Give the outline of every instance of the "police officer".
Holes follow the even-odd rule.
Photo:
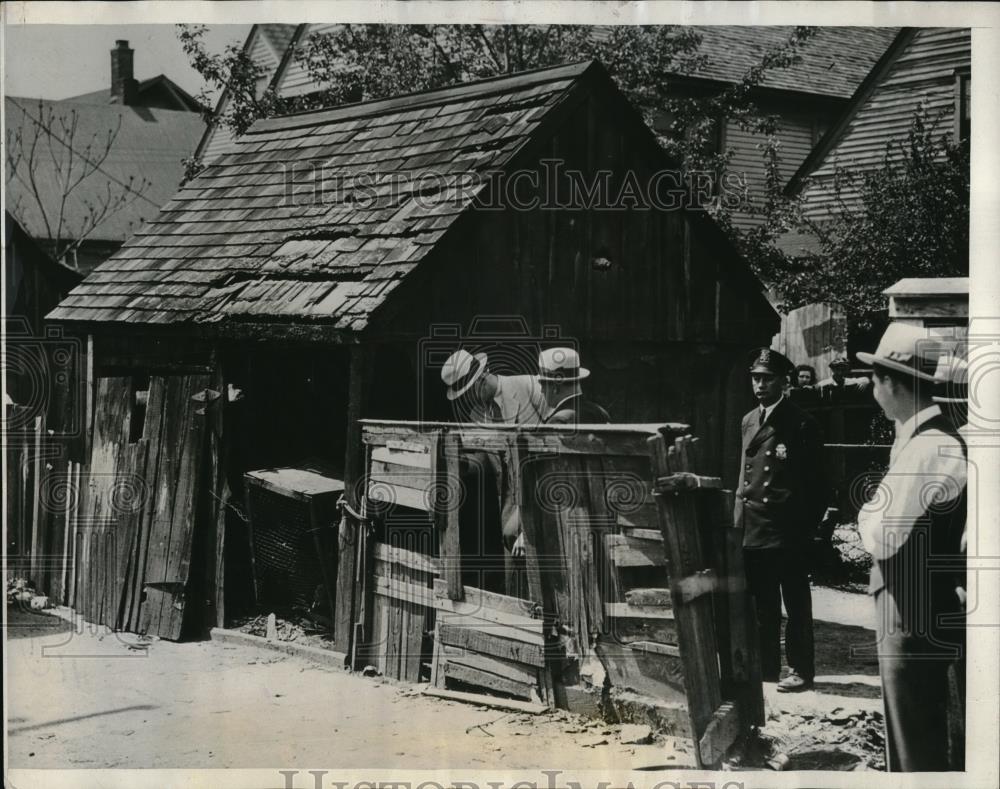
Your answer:
[[[777,683],[780,692],[804,691],[812,687],[815,671],[809,564],[812,540],[825,509],[826,501],[821,437],[817,422],[782,394],[794,366],[784,355],[763,347],[751,355],[750,374],[757,406],[743,417],[741,464],[734,514],[735,526],[744,529],[744,560],[749,591],[754,597],[758,622],[763,680]],[[788,614],[786,633],[786,657],[791,672],[779,682],[781,662],[780,648],[782,599]]]

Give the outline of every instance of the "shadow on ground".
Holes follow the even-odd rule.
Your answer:
[[[31,610],[26,604],[7,602],[6,607],[6,620],[5,627],[7,639],[14,639],[44,636],[73,630],[72,624],[56,616],[40,611]]]

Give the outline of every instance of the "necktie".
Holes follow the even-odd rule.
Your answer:
[[[766,409],[761,408],[759,412],[759,426],[762,426],[765,420],[766,414]]]

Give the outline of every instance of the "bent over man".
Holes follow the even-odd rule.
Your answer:
[[[734,515],[735,525],[744,529],[743,549],[748,589],[754,598],[759,630],[763,680],[778,683],[779,692],[799,691],[811,688],[815,674],[814,645],[809,568],[811,542],[826,507],[822,445],[817,422],[782,394],[794,365],[780,353],[764,347],[753,354],[750,369],[753,392],[759,405],[743,417],[741,463]],[[780,645],[782,599],[788,614],[785,651],[790,674],[779,682],[781,663]]]

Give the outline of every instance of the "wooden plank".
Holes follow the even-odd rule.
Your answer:
[[[444,675],[441,666],[444,659],[444,645],[441,640],[440,629],[440,622],[436,620],[435,623],[430,683],[431,687],[444,688]]]
[[[407,603],[409,610],[409,615],[404,624],[404,647],[405,645],[403,679],[412,682],[419,682],[423,660],[423,653],[424,633],[429,617],[433,615],[433,609],[423,604]],[[433,576],[415,569],[399,565],[404,575],[409,576],[412,584],[428,588]]]
[[[443,473],[438,473],[438,479],[447,493],[443,503],[444,511],[441,515],[443,519],[444,534],[441,541],[442,573],[448,589],[448,597],[453,600],[462,600],[464,595],[461,574],[461,556],[459,510],[459,493],[461,489],[460,474],[460,436],[455,432],[445,432],[441,438],[441,453],[443,461]]]
[[[361,503],[357,494],[359,482],[366,472],[360,421],[367,407],[373,364],[372,351],[366,343],[350,347],[346,426],[345,430],[344,495],[346,503],[356,512],[360,511]],[[354,630],[355,616],[358,607],[356,597],[361,591],[357,586],[367,583],[367,579],[358,579],[357,572],[359,561],[360,534],[363,526],[345,513],[340,526],[334,637],[335,649],[349,656],[349,666],[357,668],[356,642]]]
[[[454,701],[459,701],[502,710],[506,710],[530,714],[540,714],[548,712],[549,708],[544,704],[508,699],[493,696],[455,691],[432,687],[426,687],[422,689],[423,694]]]
[[[537,671],[534,667],[516,662],[478,653],[474,653],[446,646],[443,656],[448,662],[463,665],[506,678],[513,681],[535,687],[537,683]]]
[[[661,567],[666,565],[665,551],[663,545],[651,541],[639,540],[623,535],[605,535],[605,541],[610,561],[617,567]]]
[[[718,477],[702,476],[687,472],[679,472],[657,478],[655,485],[656,491],[664,494],[684,491],[704,489],[709,490],[722,488],[722,480]]]
[[[519,620],[531,620],[525,623],[530,630],[536,624],[541,627],[541,606],[531,601],[500,594],[473,587],[465,586],[463,590],[465,603],[472,607],[469,611],[459,611],[453,608],[448,609],[461,613],[469,613],[478,610],[489,610],[491,614],[500,613],[511,615]],[[447,585],[442,579],[435,579],[433,585],[434,593],[437,598],[447,598]]]
[[[625,599],[628,604],[634,606],[659,606],[672,608],[672,591],[668,588],[635,588],[625,592]]]
[[[37,416],[34,421],[33,430],[32,494],[31,505],[29,571],[31,579],[38,579],[42,535],[41,531],[40,506],[43,468],[42,461],[42,439],[45,428],[45,421],[44,416]]]
[[[536,468],[528,463],[529,457],[526,444],[516,433],[509,437],[506,448],[510,462],[511,486],[519,492],[517,499],[521,523],[525,555],[525,570],[527,578],[529,595],[532,600],[541,602],[543,610],[553,611],[551,592],[543,588],[540,567],[539,552],[542,548],[540,529],[539,509],[534,505],[537,501]]]
[[[373,446],[371,453],[373,467],[377,462],[387,469],[397,468],[401,470],[406,469],[425,469],[430,470],[432,466],[432,459],[429,451],[415,452],[395,450],[387,446]]]
[[[699,740],[699,751],[702,765],[707,766],[717,765],[736,741],[740,735],[742,724],[739,707],[735,702],[727,701],[722,703],[712,716]]]
[[[157,502],[157,510],[161,517],[155,520],[151,540],[158,543],[153,562],[147,563],[146,584],[162,584],[162,589],[173,597],[163,596],[158,626],[149,632],[170,640],[180,639],[184,623],[185,590],[189,580],[192,547],[199,488],[203,483],[201,475],[206,450],[205,433],[205,411],[192,399],[195,394],[208,387],[212,377],[200,375],[173,376],[168,383],[168,392],[173,394],[165,416],[168,426],[168,478],[160,488],[161,492],[172,497],[168,507],[163,499]],[[164,466],[160,464],[159,476],[164,477]]]
[[[440,574],[440,563],[435,557],[383,543],[377,542],[374,547],[374,557],[377,561],[388,562],[435,575]]]
[[[706,595],[684,603],[679,594],[675,594],[674,601],[693,735],[699,741],[713,714],[721,702],[721,695],[711,598]],[[656,493],[668,566],[668,576],[672,578],[686,577],[705,568],[692,494],[666,494]],[[661,435],[648,441],[654,477],[661,477],[683,471],[693,471],[693,448],[689,439],[678,437],[669,448]]]
[[[401,487],[381,480],[369,479],[367,494],[370,499],[385,504],[403,506],[413,509],[430,512],[427,492],[423,490],[416,490],[406,487]]]
[[[660,606],[634,605],[628,602],[610,602],[604,604],[605,615],[614,618],[634,618],[675,620],[673,609]]]
[[[141,632],[140,623],[144,585],[152,525],[156,509],[163,439],[167,397],[166,379],[160,376],[150,376],[146,413],[142,436],[147,443],[146,461],[144,473],[147,489],[147,499],[138,525],[136,545],[128,580],[128,598],[124,618],[124,627],[130,631]]]
[[[648,641],[669,644],[678,644],[677,621],[670,619],[638,617],[609,617],[605,629],[609,638],[625,643],[631,643]]]
[[[639,540],[653,542],[663,545],[663,538],[659,528],[640,528],[634,527],[623,529],[622,534],[627,537],[630,544],[634,540]]]
[[[121,505],[116,516],[113,563],[109,569],[108,604],[112,607],[105,617],[105,623],[117,629],[125,629],[125,609],[128,598],[129,571],[135,551],[137,532],[141,525],[146,485],[143,477],[148,446],[147,442],[141,440],[124,446],[116,469],[118,490],[125,494],[118,497]]]
[[[483,671],[473,666],[447,660],[443,664],[445,678],[460,681],[470,685],[521,697],[527,700],[531,700],[533,696],[538,694],[534,685],[515,681],[505,677]]]
[[[682,661],[678,654],[657,651],[648,648],[649,642],[626,644],[602,639],[597,642],[596,651],[608,673],[613,688],[628,689],[651,696],[665,702],[686,703],[686,694]],[[656,644],[659,648],[678,650],[672,646]]]
[[[477,614],[472,615],[457,613],[438,609],[437,618],[442,624],[487,632],[494,635],[527,643],[542,645],[544,641],[541,625],[534,630],[522,627],[489,620]]]
[[[369,474],[369,482],[378,482],[395,486],[414,489],[425,493],[431,486],[433,482],[429,469],[425,470],[421,469],[415,470],[411,467],[397,465],[373,460]]]
[[[493,628],[483,629],[465,626],[461,623],[450,623],[445,616],[439,615],[437,619],[439,642],[443,645],[453,646],[504,659],[539,667],[545,667],[543,644],[536,642],[531,642],[517,637],[511,638]]]

